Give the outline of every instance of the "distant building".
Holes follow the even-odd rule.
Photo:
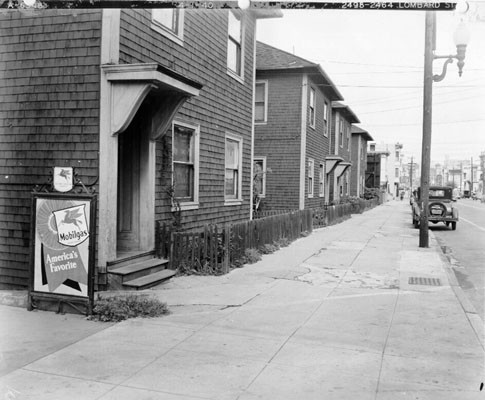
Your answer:
[[[352,136],[351,155],[351,161],[352,165],[351,170],[350,193],[351,196],[362,196],[364,193],[366,174],[367,164],[367,142],[374,140],[367,131],[357,126],[353,125],[351,131]]]

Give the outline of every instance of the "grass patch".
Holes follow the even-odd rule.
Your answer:
[[[141,317],[145,318],[158,317],[169,313],[167,305],[156,298],[151,298],[145,295],[131,294],[125,296],[121,295],[104,298],[98,298],[95,302],[93,313],[88,319],[105,322],[117,322],[132,318]]]

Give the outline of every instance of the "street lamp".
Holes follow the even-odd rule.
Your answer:
[[[429,247],[428,224],[429,189],[430,167],[430,160],[432,121],[432,93],[433,81],[436,82],[443,80],[446,74],[448,64],[452,63],[453,59],[457,59],[458,70],[459,76],[461,76],[464,63],[466,49],[470,36],[464,23],[461,21],[454,35],[454,39],[457,50],[456,55],[440,56],[434,54],[436,47],[436,15],[434,11],[426,11],[425,40],[424,75],[423,106],[423,128],[422,149],[421,172],[421,187],[420,191],[421,205],[419,247]],[[433,75],[433,61],[436,59],[447,59],[443,65],[443,69],[441,75]]]

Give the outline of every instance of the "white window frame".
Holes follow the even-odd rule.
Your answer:
[[[259,196],[261,198],[265,198],[266,196],[266,183],[267,167],[266,165],[267,161],[266,156],[255,156],[253,160],[255,162],[261,161],[262,163],[262,188],[261,192]]]
[[[256,92],[256,85],[264,85],[264,116],[263,120],[254,121],[255,126],[256,125],[262,125],[267,123],[267,119],[268,101],[268,80],[257,80],[255,83],[255,94]],[[256,111],[256,98],[255,96],[254,104],[254,108]],[[254,112],[254,115],[256,115],[256,112]]]
[[[319,197],[324,197],[325,189],[325,167],[323,163],[320,163],[319,176]]]
[[[344,122],[343,118],[340,118],[339,121],[339,145],[342,149],[343,148],[344,134]]]
[[[174,185],[174,164],[175,162],[173,158],[175,142],[174,138],[175,132],[175,127],[179,126],[190,129],[194,131],[192,140],[193,152],[194,177],[193,200],[175,199],[179,204],[181,210],[199,209],[199,175],[200,153],[200,126],[183,122],[178,120],[172,121],[172,188]],[[172,211],[175,211],[177,207],[172,203]]]
[[[350,132],[351,130],[349,125],[347,125],[346,128],[347,145],[347,150],[350,151]]]
[[[330,106],[328,102],[325,99],[324,102],[324,113],[323,111],[324,117],[324,123],[323,132],[325,137],[328,137],[329,125],[329,119],[330,121],[329,114]]]
[[[316,118],[316,91],[314,88],[310,87],[309,109],[310,117],[310,127],[315,128]]]
[[[238,173],[237,192],[236,197],[229,197],[226,195],[225,176],[226,169],[227,155],[224,151],[225,156],[224,173],[224,193],[225,205],[230,205],[241,204],[243,199],[242,198],[242,180],[243,148],[243,139],[241,136],[230,133],[226,133],[225,137],[224,146],[225,150],[225,144],[227,140],[231,140],[239,143],[239,164],[237,169]]]
[[[244,81],[245,42],[245,21],[243,13],[237,13],[233,10],[229,10],[228,13],[227,38],[227,45],[226,49],[227,53],[227,74],[233,78],[243,83]],[[229,67],[229,43],[231,42],[239,44],[240,50],[240,69],[239,73],[233,70]],[[231,15],[235,18],[240,22],[240,43],[236,39],[238,38],[233,38],[230,34],[230,25]]]
[[[183,46],[184,42],[184,9],[151,9],[151,28],[181,46]],[[162,21],[157,20],[157,13],[165,11],[170,10],[177,13],[177,31],[175,31],[161,22]]]
[[[313,198],[314,196],[314,159],[310,158],[308,160],[308,198]]]

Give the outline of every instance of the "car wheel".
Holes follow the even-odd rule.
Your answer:
[[[444,223],[447,225],[445,226],[449,227],[450,226],[450,222],[448,221]]]
[[[456,230],[457,222],[451,222],[451,224],[452,230]]]

